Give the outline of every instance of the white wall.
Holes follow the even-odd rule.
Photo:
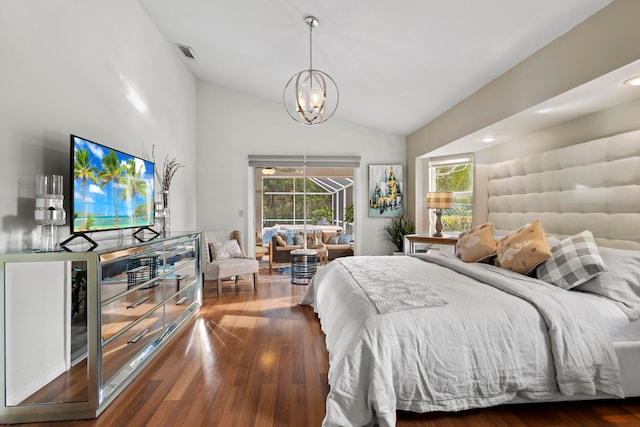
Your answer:
[[[357,237],[356,253],[364,255],[373,254],[390,254],[394,247],[383,239],[381,229],[387,220],[367,217],[368,198],[367,194],[368,164],[405,163],[405,137],[384,133],[338,120],[333,118],[321,125],[309,127],[295,123],[287,114],[282,105],[216,85],[198,82],[197,123],[198,150],[197,155],[197,228],[203,230],[240,229],[247,243],[247,233],[253,233],[252,216],[248,190],[250,176],[248,172],[247,156],[251,154],[361,155],[361,165],[355,178],[356,233]]]
[[[35,175],[41,173],[63,174],[67,186],[70,181],[69,133],[74,133],[103,144],[138,156],[150,152],[153,143],[160,158],[167,154],[185,164],[178,172],[172,185],[172,229],[195,229],[195,120],[196,86],[194,78],[179,58],[177,52],[161,35],[137,2],[129,0],[1,0],[0,5],[0,101],[0,212],[0,251],[26,249],[39,246],[39,231],[33,219]],[[146,104],[149,110],[139,113],[126,98],[131,87]],[[70,193],[65,190],[65,206],[69,215]],[[68,225],[60,228],[61,239],[68,235]]]
[[[414,165],[417,158],[455,140],[507,118],[637,60],[640,56],[640,27],[636,19],[640,14],[640,2],[633,0],[616,0],[559,38],[555,40],[412,134],[407,137],[407,162],[411,168],[408,174],[407,190],[417,196],[409,199],[409,210],[413,213],[425,208],[420,195],[415,193],[418,187],[415,180],[425,179],[423,175],[415,175]]]

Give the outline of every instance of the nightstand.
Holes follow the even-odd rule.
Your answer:
[[[441,237],[436,237],[426,234],[412,234],[410,235],[406,235],[405,239],[408,245],[405,244],[405,248],[408,248],[408,254],[411,254],[415,252],[415,243],[425,243],[435,245],[456,245],[458,238],[458,234],[445,234]]]

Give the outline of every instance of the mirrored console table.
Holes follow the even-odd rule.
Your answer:
[[[0,423],[16,423],[91,418],[97,417],[136,376],[194,314],[202,304],[201,241],[200,232],[184,232],[143,242],[134,238],[100,242],[96,250],[88,251],[81,245],[68,247],[68,251],[46,252],[28,252],[0,254],[0,329],[3,335],[0,341],[1,373],[4,386],[0,392]]]

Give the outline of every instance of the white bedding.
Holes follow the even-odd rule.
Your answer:
[[[600,298],[584,293],[565,291],[534,279],[516,280],[505,269],[496,274],[494,267],[481,264],[466,264],[452,256],[425,256],[495,284],[499,289],[445,267],[411,257],[363,257],[392,271],[397,270],[430,284],[447,305],[378,314],[370,299],[345,268],[360,261],[352,257],[336,259],[316,274],[301,304],[313,305],[320,318],[329,354],[329,392],[324,425],[395,425],[396,409],[420,412],[443,410],[454,411],[509,402],[517,395],[536,400],[546,400],[575,393],[593,394],[602,392],[621,398],[623,393],[616,359],[609,332],[620,327],[624,314],[612,304],[599,305]]]

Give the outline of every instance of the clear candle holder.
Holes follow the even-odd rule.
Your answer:
[[[40,244],[40,251],[54,251],[59,249],[58,232],[57,226],[66,224],[66,213],[63,207],[63,176],[59,175],[47,175],[43,174],[36,176],[36,199],[34,217],[37,224],[42,225]]]

